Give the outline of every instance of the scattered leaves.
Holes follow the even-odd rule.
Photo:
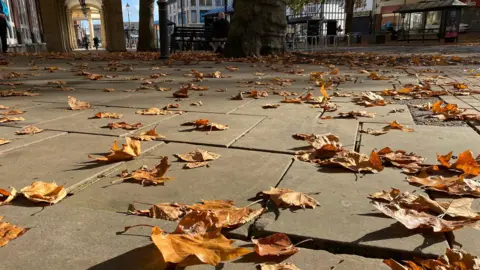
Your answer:
[[[449,154],[441,156],[437,154],[437,159],[441,164],[447,168],[456,170],[461,171],[466,175],[478,176],[480,173],[480,166],[470,150],[466,150],[459,155],[455,163],[450,165],[450,160],[453,156],[451,151]]]
[[[378,156],[384,161],[388,162],[394,166],[402,169],[407,172],[411,173],[415,173],[421,170],[421,165],[425,159],[413,153],[408,153],[402,150],[393,151],[388,147],[386,147],[377,152]]]
[[[387,265],[393,270],[455,270],[480,269],[480,260],[478,257],[466,252],[466,251],[454,249],[447,248],[446,254],[436,259],[415,259],[415,262],[411,261],[403,261],[400,263],[392,259],[389,259],[382,261]]]
[[[435,190],[435,191],[447,193],[451,195],[464,196],[471,196],[480,197],[480,188],[479,184],[475,181],[470,179],[465,179],[464,176],[456,176],[448,178],[443,178],[442,176],[430,178],[430,177],[423,178],[411,176],[407,179],[410,184],[418,185],[428,190]]]

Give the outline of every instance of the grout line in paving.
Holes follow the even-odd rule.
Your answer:
[[[364,122],[359,122],[356,131],[356,137],[354,145],[354,151],[358,152],[359,153],[361,149],[361,145],[362,137],[363,135],[361,131],[363,130],[363,126]]]
[[[282,174],[278,182],[275,186],[275,188],[278,188],[284,179],[286,175],[290,169],[293,165],[295,161],[295,160],[292,156],[291,161],[287,165],[282,173]]]
[[[233,144],[243,137],[245,135],[248,133],[262,122],[266,119],[268,118],[266,117],[264,117],[261,119],[255,124],[235,138],[229,143],[228,143],[226,147],[228,148]]]
[[[67,132],[61,132],[63,133],[56,134],[39,140],[21,145],[16,147],[12,147],[8,149],[2,150],[1,149],[0,154],[3,154],[13,150],[17,150],[17,149],[26,147],[37,143],[45,141],[51,139],[61,136],[66,135],[69,133]]]
[[[58,120],[59,120],[70,117],[76,116],[82,114],[86,114],[87,112],[85,111],[81,111],[83,112],[76,113],[71,115],[63,116],[56,118],[48,120],[41,122],[36,123],[35,125],[39,125],[51,122]]]
[[[133,134],[141,131],[146,130],[150,127],[155,126],[153,125],[158,125],[163,122],[167,120],[169,120],[179,115],[177,114],[173,115],[172,115],[166,118],[164,118],[158,121],[141,127],[141,128],[134,130],[128,132],[120,135],[117,137],[122,137],[120,138],[126,137]]]
[[[230,114],[239,109],[255,101],[256,101],[256,99],[252,99],[252,100],[237,107],[233,109],[226,113],[226,114]]]
[[[85,135],[100,136],[108,137],[119,138],[119,135],[109,134],[94,133],[90,132],[71,131],[62,130],[52,129],[46,129],[44,130],[48,131],[65,132],[69,134],[81,134]]]
[[[234,145],[227,148],[232,149],[246,150],[258,152],[272,153],[279,154],[293,155],[296,152],[281,151],[265,149],[256,148],[252,148],[240,146],[234,146]]]

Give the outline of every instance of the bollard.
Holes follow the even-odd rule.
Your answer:
[[[168,25],[167,23],[168,19],[167,0],[158,0],[157,2],[159,9],[159,14],[160,46],[160,59],[168,59],[169,57],[169,48]]]

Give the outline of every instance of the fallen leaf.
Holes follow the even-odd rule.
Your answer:
[[[215,153],[200,149],[195,150],[195,151],[184,154],[174,154],[174,156],[178,158],[180,160],[186,162],[202,162],[214,160],[219,159],[220,155]]]
[[[339,152],[343,150],[343,148],[338,137],[334,135],[329,133],[329,134],[320,135],[312,134],[295,134],[293,137],[297,139],[302,139],[308,142],[312,147],[311,149],[296,152],[295,155],[296,158],[301,161],[317,163],[323,159],[330,158],[334,156]]]
[[[172,221],[177,221],[181,218],[187,213],[187,209],[186,205],[182,204],[174,203],[163,203],[159,204],[152,205],[151,209],[145,210],[137,210],[131,203],[128,208],[128,213],[130,214],[142,216],[147,216],[151,218]]]
[[[389,131],[382,130],[378,130],[369,129],[365,130],[362,130],[359,132],[364,133],[371,135],[377,136],[382,135],[387,133]]]
[[[450,168],[450,161],[453,156],[453,152],[449,152],[448,154],[444,155],[439,155],[437,152],[437,160],[439,161],[441,165],[447,167],[445,168]]]
[[[40,181],[36,181],[29,186],[25,187],[21,190],[22,194],[29,200],[35,202],[42,202],[52,204],[57,203],[68,195],[63,185],[58,187],[57,184],[53,182],[52,183],[48,183]]]
[[[3,110],[10,109],[10,107],[2,105],[0,105],[0,110]]]
[[[345,150],[341,152],[336,156],[332,158],[319,162],[320,166],[340,166],[350,170],[354,172],[366,172],[377,173],[383,170],[383,166],[379,156],[375,151],[372,151],[371,155],[369,156],[362,154],[349,150]]]
[[[277,263],[275,262],[269,262],[265,263],[259,264],[260,270],[300,270],[300,268],[299,268],[292,263],[288,262]]]
[[[467,85],[463,83],[457,83],[453,85],[455,89],[464,90],[462,89],[467,89],[469,88],[468,85]]]
[[[200,101],[192,103],[191,102],[190,106],[203,106],[203,103]]]
[[[387,265],[393,270],[455,270],[480,269],[480,259],[476,256],[462,250],[446,248],[446,254],[441,256],[436,259],[422,259],[416,258],[415,262],[409,261],[403,261],[400,263],[392,259],[382,261]]]
[[[326,91],[325,86],[323,83],[320,89],[320,91],[323,97],[328,100],[329,98],[329,96],[327,92]]]
[[[115,92],[115,89],[113,88],[104,88],[104,90],[102,91],[107,92]]]
[[[258,255],[263,256],[283,256],[292,255],[298,252],[299,248],[295,247],[290,240],[288,236],[282,233],[275,233],[275,234],[268,236],[264,238],[250,240],[255,244],[255,251]]]
[[[338,75],[339,73],[339,69],[338,68],[334,68],[333,70],[329,72],[329,75]]]
[[[189,97],[188,92],[188,88],[182,88],[177,91],[173,93],[173,97],[178,98],[187,98]]]
[[[7,144],[11,142],[11,140],[3,139],[5,138],[0,138],[0,145],[2,145]]]
[[[240,91],[237,95],[231,97],[232,100],[244,100],[243,94],[244,93]]]
[[[98,119],[107,118],[118,119],[124,116],[122,114],[106,112],[98,112],[91,118],[100,118]]]
[[[290,103],[303,104],[303,100],[299,97],[295,98],[290,98],[284,97],[284,99],[280,102],[285,103]]]
[[[1,112],[0,114],[3,115],[18,115],[26,113],[24,112],[26,111],[18,110],[11,110],[9,111]]]
[[[0,91],[0,96],[2,97],[19,96],[38,96],[41,94],[37,93],[33,93],[26,91],[19,91],[11,90],[8,90],[4,91]]]
[[[297,208],[314,208],[319,205],[318,201],[312,197],[303,193],[295,191],[290,189],[276,188],[271,187],[270,191],[263,191],[259,193],[268,197],[279,207],[288,208],[292,207]]]
[[[154,107],[151,108],[142,110],[140,110],[136,111],[136,114],[147,115],[165,115],[178,114],[182,114],[182,112],[178,111],[174,111],[162,110],[158,108]]]
[[[363,111],[349,111],[351,112],[344,113],[340,113],[335,117],[340,118],[352,118],[357,119],[357,117],[364,117],[371,118],[375,117],[376,113]]]
[[[226,68],[226,69],[232,72],[237,71],[239,71],[239,68],[237,67],[232,66],[228,66],[224,68]]]
[[[209,167],[209,162],[190,162],[186,164],[183,167],[183,169],[191,169],[203,167]]]
[[[405,127],[397,122],[398,121],[393,121],[388,125],[384,127],[383,128],[384,131],[388,131],[392,129],[395,129],[400,130],[404,132],[413,132],[414,130],[413,128],[409,128]]]
[[[368,79],[369,78],[373,80],[390,80],[391,78],[387,76],[380,75],[376,74],[378,73],[372,72],[368,75]]]
[[[215,266],[222,261],[228,261],[253,252],[251,249],[231,247],[232,240],[229,240],[219,233],[202,235],[178,234],[165,234],[159,227],[154,227],[152,230],[152,240],[159,250],[165,262],[174,263],[183,267],[200,263],[203,263]]]
[[[7,204],[13,200],[17,195],[17,192],[15,188],[11,187],[11,191],[10,192],[4,189],[0,189],[0,206]],[[1,225],[0,227],[1,229]]]
[[[3,216],[0,216],[0,247],[7,245],[9,241],[13,240],[19,237],[29,230],[28,228],[24,229],[11,224],[10,223],[1,221],[3,218]]]
[[[99,80],[105,77],[103,76],[105,75],[100,74],[88,74],[84,77],[87,79],[92,80]]]
[[[127,130],[135,130],[143,126],[144,125],[140,123],[130,124],[129,124],[125,122],[111,122],[113,123],[108,123],[107,127],[111,129],[119,129],[119,128]]]
[[[71,96],[68,96],[68,103],[69,107],[73,110],[84,110],[90,108],[90,104],[87,102],[79,101],[75,98]]]
[[[166,173],[171,166],[168,162],[168,157],[163,157],[160,162],[160,163],[155,166],[152,170],[149,170],[144,166],[134,171],[130,174],[126,176],[123,180],[127,180],[140,183],[144,186],[151,185],[157,185],[162,184],[166,181],[175,179],[174,178],[165,176]]]
[[[467,151],[460,153],[455,163],[450,166],[450,168],[458,170],[463,171],[465,175],[479,176],[480,172],[480,166],[475,159],[471,151],[467,150]]]
[[[382,96],[376,94],[372,92],[368,92],[366,93],[362,93],[362,96],[358,98],[355,99],[356,104],[366,106],[364,107],[384,106],[386,105],[386,103]]]
[[[408,169],[412,174],[421,170],[421,165],[425,159],[413,153],[408,153],[402,150],[393,151],[388,147],[386,147],[377,152],[377,153],[380,158],[385,161],[388,162],[396,167],[401,168]]]
[[[25,127],[22,130],[16,131],[16,134],[21,135],[31,135],[39,133],[44,131],[44,130],[39,128],[35,126],[30,125]]]
[[[266,91],[254,90],[252,90],[248,92],[250,98],[251,97],[252,97],[256,99],[263,98],[268,96],[268,92]]]
[[[465,179],[464,176],[456,176],[448,178],[444,178],[441,176],[432,178],[430,177],[423,178],[411,176],[407,179],[410,184],[418,185],[428,190],[435,190],[435,191],[447,193],[451,195],[464,196],[471,196],[480,197],[480,188],[479,184],[475,181],[470,179]]]
[[[89,155],[89,157],[101,162],[115,162],[132,160],[133,159],[141,154],[141,145],[140,141],[136,140],[126,137],[126,144],[123,144],[121,149],[118,148],[116,141],[115,140],[113,147],[109,150],[111,150],[111,154],[101,157],[93,157]]]
[[[281,92],[277,91],[274,91],[273,94],[276,95],[282,96],[285,97],[294,95],[298,95],[297,94],[296,92],[280,91]]]
[[[167,91],[171,91],[171,88],[161,87],[157,87],[156,90],[159,91],[163,92]]]
[[[153,128],[153,129],[140,133],[140,135],[135,136],[131,137],[137,140],[144,141],[162,140],[167,138],[166,137],[162,135],[156,133],[156,127]]]
[[[18,121],[22,121],[26,120],[22,117],[1,117],[0,119],[0,123],[14,122]]]
[[[176,103],[178,104],[168,104],[162,109],[165,110],[173,108],[179,108],[180,106],[180,104]]]
[[[229,128],[228,125],[224,125],[211,122],[207,119],[199,119],[197,120],[183,123],[182,126],[195,126],[196,129],[203,130],[208,130],[213,131],[211,130],[220,131],[225,130]]]
[[[275,109],[281,106],[279,105],[281,104],[266,104],[261,107],[264,109]]]

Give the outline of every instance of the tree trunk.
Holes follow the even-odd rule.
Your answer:
[[[139,21],[139,36],[137,48],[137,51],[155,51],[154,28],[154,15],[153,17],[154,9],[154,0],[140,0]]]
[[[354,7],[355,1],[353,0],[346,0],[345,3],[345,11],[346,15],[345,26],[345,32],[343,33],[347,34],[352,33],[353,29],[353,19]]]
[[[285,38],[287,22],[286,21],[286,0],[234,0],[234,7],[235,13],[233,17],[225,49],[225,55],[228,57],[240,57],[264,55],[283,52],[285,48]]]

